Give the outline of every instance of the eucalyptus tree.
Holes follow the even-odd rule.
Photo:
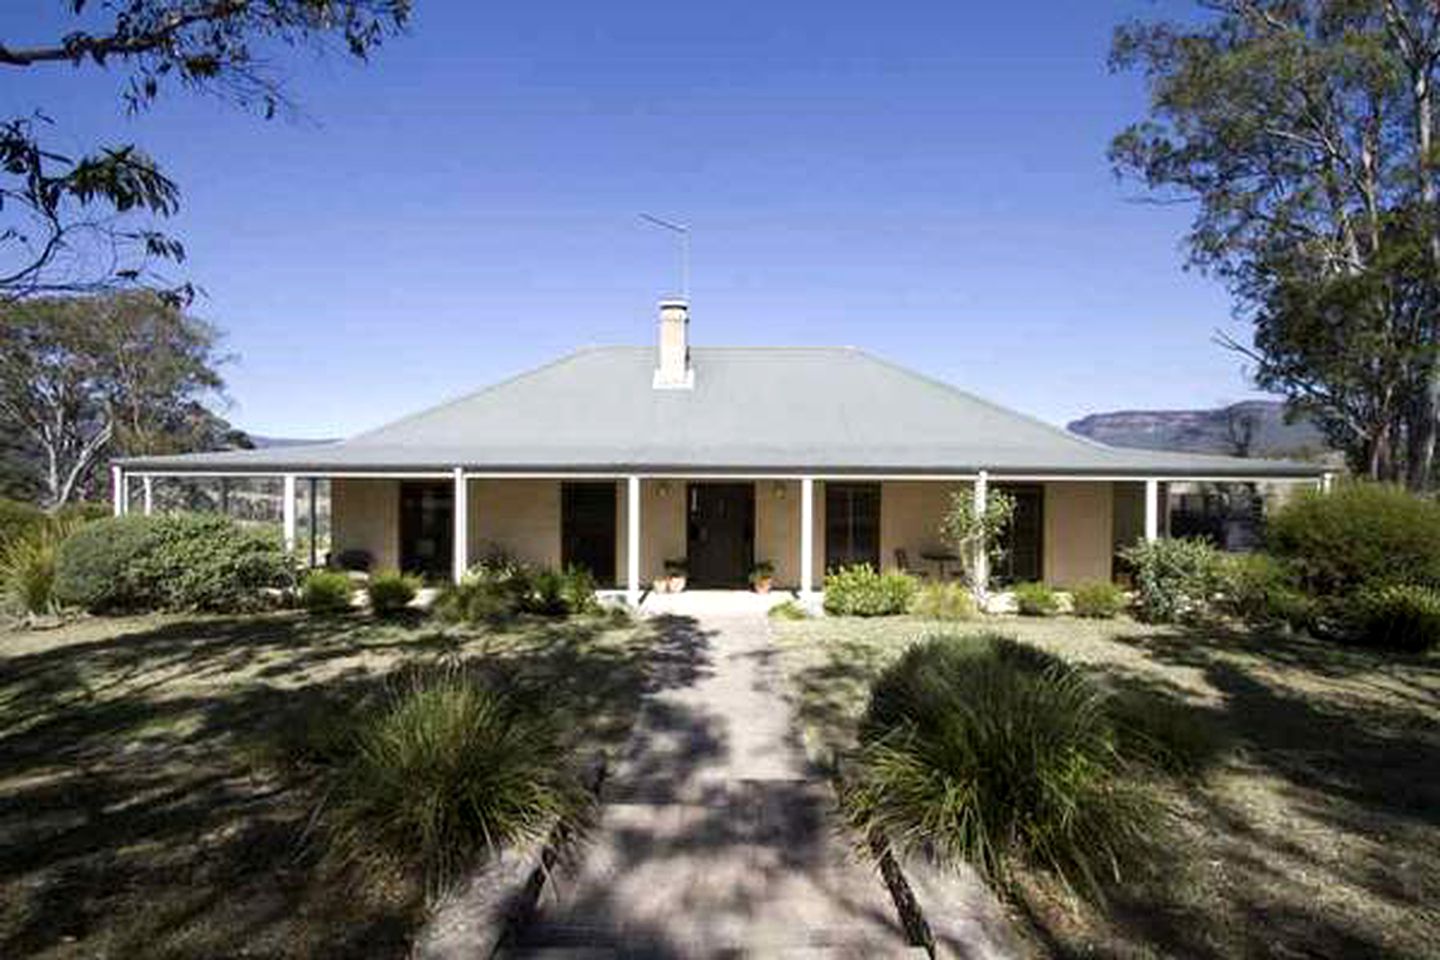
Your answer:
[[[1235,296],[1237,314],[1254,322],[1252,342],[1223,341],[1253,360],[1258,385],[1286,395],[1292,411],[1310,414],[1362,472],[1424,488],[1431,484],[1440,411],[1440,283],[1440,213],[1437,208],[1433,86],[1440,57],[1440,6],[1429,0],[1197,0],[1195,17],[1184,21],[1135,21],[1117,29],[1110,57],[1113,68],[1143,72],[1149,92],[1148,116],[1116,135],[1109,152],[1118,172],[1140,178],[1161,199],[1193,202],[1197,208],[1187,239],[1191,264],[1222,278]]]

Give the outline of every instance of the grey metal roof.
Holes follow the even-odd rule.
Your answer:
[[[583,350],[523,374],[338,443],[260,450],[132,458],[118,462],[131,470],[269,472],[438,470],[594,472],[654,471],[887,473],[892,472],[963,473],[984,469],[998,473],[1101,475],[1314,477],[1324,468],[1312,464],[1113,448],[1088,440],[852,348],[692,348],[695,383],[691,390],[658,390],[653,387],[654,348],[606,347]]]

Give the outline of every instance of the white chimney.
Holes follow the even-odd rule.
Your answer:
[[[657,365],[654,373],[653,386],[657,389],[691,389],[694,384],[694,371],[689,362],[688,333],[688,301],[681,299],[667,299],[659,303],[660,314]]]

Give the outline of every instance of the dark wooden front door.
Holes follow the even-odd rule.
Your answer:
[[[402,481],[400,485],[400,565],[402,570],[435,579],[448,579],[453,565],[453,485],[447,482]]]
[[[877,571],[880,567],[879,546],[880,535],[881,487],[875,483],[827,483],[825,487],[825,559],[827,572],[846,566],[867,564]]]
[[[616,582],[617,495],[615,482],[567,482],[562,485],[562,565],[567,568],[573,566],[587,568],[600,586],[611,586]]]
[[[688,578],[694,585],[702,587],[738,587],[747,585],[754,554],[754,485],[747,483],[692,483],[688,491]]]

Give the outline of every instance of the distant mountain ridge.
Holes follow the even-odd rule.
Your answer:
[[[1095,413],[1069,423],[1067,429],[1082,436],[1114,446],[1145,449],[1276,458],[1314,459],[1334,455],[1322,433],[1312,422],[1303,419],[1287,424],[1284,415],[1284,404],[1278,401],[1252,400],[1207,410],[1141,410]]]

